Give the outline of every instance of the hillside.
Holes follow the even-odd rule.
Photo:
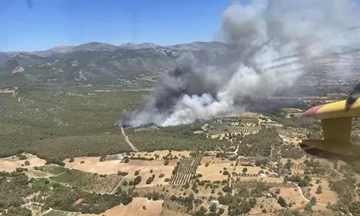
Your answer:
[[[218,42],[196,42],[188,44],[183,44],[166,47],[146,43],[142,44],[126,44],[118,46],[103,43],[93,42],[77,46],[62,46],[43,51],[15,53],[0,53],[0,88],[18,86],[33,85],[73,84],[80,83],[105,82],[106,84],[133,85],[151,83],[156,79],[158,75],[166,71],[174,69],[176,58],[185,53],[191,53],[202,63],[209,65],[221,66],[230,64],[238,60],[238,53],[235,48],[224,43]]]

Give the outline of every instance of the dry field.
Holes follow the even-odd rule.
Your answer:
[[[297,188],[293,187],[294,188],[287,188],[277,187],[277,188],[273,188],[272,192],[273,191],[275,191],[275,189],[280,189],[280,194],[277,196],[282,196],[288,204],[291,203],[293,204],[291,208],[291,209],[295,210],[299,210],[304,208],[305,204],[309,203],[301,197],[300,193]],[[280,206],[279,204],[276,205]]]
[[[149,200],[146,198],[134,198],[132,202],[126,206],[122,205],[117,206],[110,209],[100,214],[81,214],[78,216],[100,216],[104,215],[109,216],[160,216],[162,209],[162,205],[163,201],[155,201]],[[142,209],[144,205],[146,210]]]
[[[270,172],[266,169],[261,169],[261,167],[244,166],[243,166],[237,166],[235,170],[236,173],[238,174],[242,174],[242,170],[245,168],[247,168],[247,170],[246,174],[255,175],[255,174],[258,175],[259,171],[262,170],[265,172],[263,173],[268,172]]]
[[[227,179],[227,175],[223,175],[220,171],[224,171],[223,168],[225,167],[231,174],[231,171],[233,167],[229,165],[232,163],[228,162],[215,164],[211,164],[207,167],[205,167],[205,163],[202,163],[202,161],[200,166],[198,166],[197,173],[202,175],[201,179],[204,180],[216,181],[220,180],[221,181]]]
[[[204,164],[209,163],[210,165],[214,164],[225,163],[229,163],[232,161],[230,161],[226,159],[216,158],[218,157],[212,156],[204,156],[203,158],[202,156],[201,163],[200,161],[201,165],[206,165]],[[231,162],[233,163],[235,163],[235,162]]]
[[[329,182],[326,180],[324,180],[322,179],[320,184],[316,184],[315,181],[310,182],[315,186],[312,187],[310,191],[310,195],[316,197],[317,201],[317,202],[321,203],[326,204],[329,202],[334,205],[337,201],[337,195],[335,191],[330,190],[329,186]],[[316,194],[316,192],[318,185],[321,185],[322,189],[322,193],[320,194]]]
[[[25,162],[25,161],[29,161],[31,165],[27,166],[23,166],[25,168],[32,168],[35,166],[40,166],[44,165],[46,161],[37,157],[36,155],[28,154],[23,154],[28,158],[25,160],[20,160],[15,156],[13,156],[5,158],[0,158],[0,171],[11,172],[15,171],[17,167],[22,167],[22,164],[26,163]]]
[[[162,172],[165,176],[160,179],[156,178],[151,184],[160,184],[161,181],[162,185],[165,178],[170,178],[173,170],[176,164],[177,160],[173,160],[166,166],[164,165],[164,161],[160,161],[156,160],[152,161],[136,160],[132,160],[128,163],[121,163],[117,160],[106,161],[100,162],[98,157],[80,157],[78,158],[74,158],[74,162],[70,163],[65,159],[66,168],[77,169],[86,172],[102,174],[116,174],[118,171],[127,172],[130,174],[126,178],[133,177],[135,171],[140,169],[140,174],[143,175],[142,178],[143,182],[139,186],[145,183],[146,179],[153,174],[155,174],[157,178]],[[150,173],[150,170],[153,170],[153,173]],[[85,163],[81,163],[82,160]]]

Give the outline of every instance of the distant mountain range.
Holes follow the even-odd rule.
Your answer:
[[[157,78],[159,74],[165,71],[174,69],[175,65],[175,59],[185,53],[192,53],[201,63],[218,66],[227,65],[239,60],[239,52],[235,47],[225,43],[213,41],[215,42],[196,42],[185,44],[181,44],[170,46],[162,46],[150,43],[145,43],[139,44],[129,43],[118,46],[104,43],[94,42],[84,44],[76,46],[59,46],[48,50],[29,52],[0,52],[0,87],[28,85],[61,84],[67,84],[93,82],[118,83],[126,83],[130,85],[133,82],[152,82]]]

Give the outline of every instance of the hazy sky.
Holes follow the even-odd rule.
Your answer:
[[[206,41],[214,39],[216,32],[220,27],[221,13],[231,2],[230,0],[32,0],[32,8],[28,8],[27,0],[0,0],[0,51],[20,50],[26,51],[46,49],[61,45],[75,45],[93,41],[105,42],[117,45],[129,42],[141,43],[148,42],[165,45],[195,41]]]

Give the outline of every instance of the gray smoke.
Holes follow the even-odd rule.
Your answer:
[[[221,34],[224,41],[239,49],[239,63],[225,68],[218,68],[214,66],[202,65],[190,54],[184,56],[178,60],[178,65],[175,70],[163,75],[150,95],[146,96],[146,105],[142,111],[122,111],[122,124],[135,127],[152,124],[166,126],[192,123],[198,119],[210,119],[215,116],[231,114],[242,111],[242,105],[236,102],[247,95],[264,96],[271,96],[277,91],[286,89],[292,86],[303,73],[305,68],[310,64],[312,59],[338,52],[342,52],[344,47],[354,47],[359,38],[357,14],[359,10],[356,1],[346,0],[254,0],[248,5],[244,5],[239,2],[232,3],[222,14],[222,25]]]

